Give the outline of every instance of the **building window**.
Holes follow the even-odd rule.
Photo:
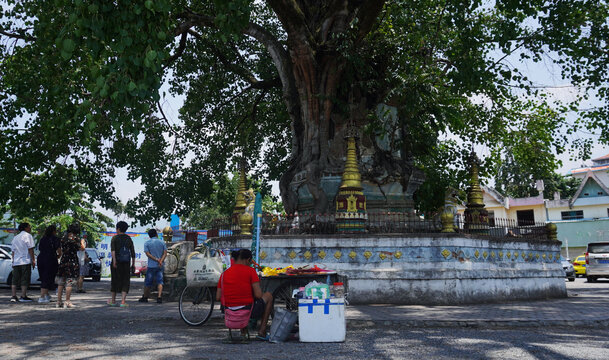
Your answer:
[[[565,211],[561,212],[561,219],[564,220],[568,220],[583,219],[583,210],[579,210],[575,211]],[[609,208],[608,211],[609,213]]]
[[[516,211],[518,226],[521,226],[534,225],[534,210],[519,210],[521,211]]]

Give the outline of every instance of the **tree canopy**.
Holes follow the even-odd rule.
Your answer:
[[[438,197],[437,184],[458,186],[464,170],[461,160],[472,144],[484,145],[490,152],[484,171],[491,176],[514,157],[530,172],[538,165],[556,169],[555,154],[565,152],[568,140],[564,135],[583,129],[598,133],[602,142],[609,140],[608,69],[609,8],[606,1],[553,1],[361,0],[351,1],[329,0],[153,0],[142,1],[62,0],[44,1],[5,1],[0,29],[0,198],[19,214],[35,211],[49,212],[69,206],[68,196],[82,183],[88,196],[110,209],[116,206],[114,179],[117,168],[127,168],[130,180],[138,179],[145,189],[126,205],[143,223],[176,212],[184,215],[210,198],[216,182],[245,157],[255,178],[279,180],[283,201],[289,213],[295,208],[295,192],[291,185],[300,173],[319,210],[327,209],[319,183],[322,174],[338,172],[342,163],[335,142],[351,122],[358,126],[387,177],[404,174],[412,163],[433,180],[417,196],[427,209],[439,205],[438,199],[425,200],[426,193]],[[574,99],[558,102],[516,65],[526,63],[553,63],[558,69],[556,76],[577,89]],[[162,104],[169,96],[184,99],[178,122],[165,117]],[[377,112],[379,103],[395,107],[399,121],[389,122]],[[585,139],[573,144],[584,156],[589,152],[590,142]],[[580,106],[593,97],[604,105],[582,110]],[[389,150],[378,147],[381,138],[390,143]],[[373,168],[363,174],[373,179],[379,172]],[[395,153],[403,154],[397,163]]]

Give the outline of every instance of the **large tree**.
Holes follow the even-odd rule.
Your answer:
[[[89,194],[109,208],[115,205],[113,179],[116,168],[127,167],[130,180],[139,179],[145,188],[130,205],[142,220],[155,219],[174,211],[183,212],[203,202],[213,190],[212,177],[223,174],[244,156],[251,169],[268,180],[279,179],[284,206],[289,213],[297,207],[295,180],[313,196],[315,211],[326,212],[330,207],[319,179],[326,175],[340,173],[343,165],[343,137],[350,123],[361,130],[361,145],[371,162],[362,166],[364,178],[378,182],[409,179],[416,164],[433,178],[446,177],[460,169],[432,161],[452,159],[472,143],[502,150],[515,122],[536,109],[550,106],[541,89],[512,64],[522,61],[552,62],[559,66],[559,76],[580,89],[577,98],[559,109],[558,121],[546,130],[552,139],[544,143],[550,151],[564,152],[564,139],[555,135],[564,130],[566,112],[575,111],[577,120],[571,131],[584,127],[601,132],[601,140],[608,140],[607,105],[583,112],[577,111],[578,103],[591,95],[607,99],[608,13],[606,1],[466,1],[448,0],[392,1],[370,0],[250,0],[44,1],[7,1],[0,29],[0,127],[0,202],[16,203],[37,193],[54,204],[64,201],[59,191],[75,182],[88,184]],[[166,92],[185,101],[178,122],[166,118],[162,110]],[[385,115],[378,104],[392,105],[397,116]],[[441,142],[446,134],[466,141]],[[54,192],[48,183],[61,188]]]

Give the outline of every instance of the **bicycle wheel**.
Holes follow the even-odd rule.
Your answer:
[[[191,287],[187,286],[182,292],[179,301],[179,310],[181,318],[183,319],[185,323],[191,326],[199,326],[205,323],[210,317],[213,311],[214,301],[212,291],[207,287]]]

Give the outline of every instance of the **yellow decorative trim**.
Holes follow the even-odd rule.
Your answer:
[[[537,253],[536,255],[535,253],[535,258],[538,260],[540,257],[539,253]]]
[[[326,255],[325,251],[323,250],[322,250],[318,253],[318,257],[321,259],[324,259]]]
[[[357,254],[353,251],[351,251],[348,255],[353,261],[356,258]]]
[[[267,253],[265,251],[261,251],[260,256],[259,256],[261,260],[263,260],[267,257]]]
[[[477,259],[479,257],[480,253],[477,249],[476,249],[474,253],[474,255]]]
[[[397,259],[401,258],[402,254],[402,252],[400,251],[398,251],[394,253],[394,257]]]
[[[379,255],[380,259],[383,260],[388,256],[384,253],[382,251]]]
[[[503,253],[504,252],[500,251],[498,253],[499,258],[502,259],[503,259]]]
[[[365,251],[364,254],[363,254],[366,259],[369,259],[372,255],[373,254],[369,251]]]
[[[484,256],[482,257],[486,259],[488,256],[488,252],[487,251],[483,251],[482,255]]]
[[[294,259],[297,255],[295,251],[293,249],[289,254],[288,252],[288,256],[290,259]]]
[[[451,252],[449,250],[445,249],[443,249],[443,251],[441,253],[445,259],[449,258],[447,257],[450,256]]]
[[[519,256],[519,254],[516,250],[513,255],[514,255],[514,260],[517,260]]]
[[[548,256],[548,257],[551,261],[553,258],[553,254],[550,253]]]
[[[531,252],[529,252],[528,257],[530,259],[532,259],[533,255],[533,253]]]
[[[342,254],[340,251],[336,251],[334,254],[334,256],[337,260],[341,258]]]
[[[523,259],[527,258],[526,257],[526,255],[524,251],[521,253],[522,260]]]
[[[543,259],[545,260],[547,256],[546,253],[543,253],[542,256]]]
[[[307,250],[303,255],[306,260],[309,260],[312,256],[311,252]]]
[[[507,255],[508,260],[509,258],[510,260],[512,255],[511,252],[507,252],[506,257]]]
[[[493,250],[490,254],[490,255],[493,260],[496,256],[495,252]]]

